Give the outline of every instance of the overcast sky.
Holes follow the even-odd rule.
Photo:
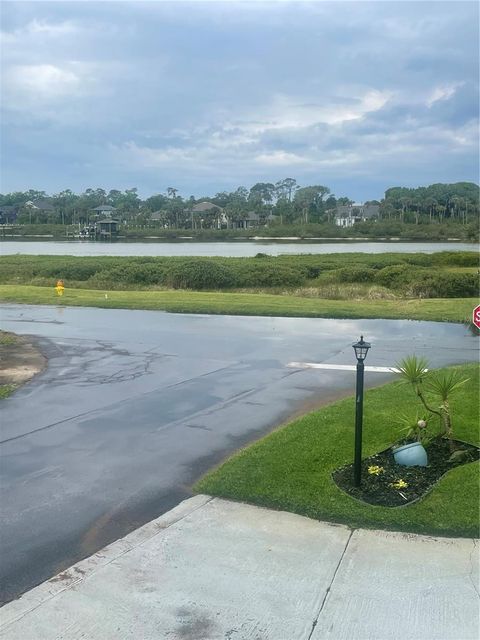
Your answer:
[[[326,184],[337,196],[346,195],[356,200],[381,198],[386,188],[397,185],[416,186],[435,182],[478,181],[478,6],[476,2],[167,2],[83,2],[2,2],[2,193],[36,187],[51,193],[66,189],[138,187],[141,196],[163,192],[172,185],[184,196],[200,196],[294,176],[301,185]]]

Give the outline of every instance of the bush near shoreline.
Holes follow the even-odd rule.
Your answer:
[[[352,227],[341,227],[332,223],[310,223],[274,224],[246,229],[217,229],[165,228],[161,224],[150,222],[144,225],[124,224],[120,226],[119,235],[121,240],[154,240],[171,241],[191,239],[197,241],[209,241],[250,240],[256,237],[265,238],[288,239],[294,237],[307,240],[318,238],[340,240],[389,240],[393,238],[409,241],[445,241],[451,239],[474,242],[479,238],[478,223],[473,221],[467,224],[451,221],[415,224],[396,220],[380,220],[357,223]],[[68,225],[45,223],[37,224],[16,224],[5,230],[5,237],[51,237],[64,240],[67,234],[71,237],[78,232],[78,225]]]
[[[474,252],[441,252],[432,254],[408,254],[394,253],[376,254],[354,253],[342,254],[269,256],[262,253],[253,258],[193,257],[106,257],[42,256],[17,255],[0,257],[0,284],[53,285],[57,278],[65,280],[70,288],[109,289],[115,290],[168,288],[200,291],[265,290],[280,293],[285,289],[298,295],[333,297],[332,291],[342,298],[342,290],[350,297],[354,285],[360,297],[368,295],[367,289],[374,288],[373,297],[440,298],[464,298],[477,296],[479,290],[478,255]]]

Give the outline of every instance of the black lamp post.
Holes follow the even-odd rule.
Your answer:
[[[361,483],[361,469],[362,447],[363,404],[364,368],[364,362],[371,345],[363,340],[363,336],[361,336],[360,341],[352,345],[354,349],[357,360],[356,391],[355,435],[354,477],[354,484],[358,487]]]

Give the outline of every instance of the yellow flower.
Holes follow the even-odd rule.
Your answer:
[[[378,475],[384,471],[384,468],[380,466],[376,465],[373,465],[368,467],[368,473],[372,475]]]
[[[408,487],[408,483],[407,483],[402,479],[400,479],[395,482],[390,484],[390,486],[396,489],[402,489]]]

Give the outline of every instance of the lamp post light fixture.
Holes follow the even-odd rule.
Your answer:
[[[361,483],[361,469],[362,447],[363,406],[364,369],[364,361],[371,346],[371,344],[363,340],[363,336],[361,336],[360,341],[352,345],[354,349],[357,360],[356,377],[356,402],[355,425],[355,444],[354,467],[354,486],[359,487]]]

